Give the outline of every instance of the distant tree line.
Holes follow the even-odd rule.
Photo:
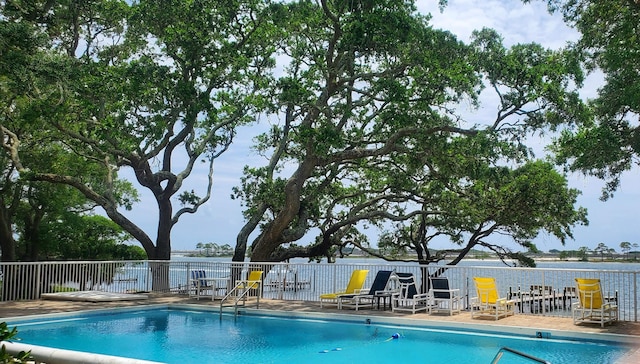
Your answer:
[[[209,243],[205,243],[199,242],[196,246],[197,251],[196,256],[217,257],[225,256],[229,257],[233,255],[234,250],[232,246],[228,244],[219,244],[211,242]]]
[[[577,258],[583,261],[588,261],[590,256],[594,256],[600,258],[600,260],[622,258],[626,260],[637,260],[638,251],[637,250],[639,246],[637,243],[623,242],[619,244],[622,254],[623,255],[619,255],[614,248],[609,247],[604,243],[600,242],[595,248],[591,249],[585,246],[581,247],[577,250],[565,250],[561,251],[557,250],[550,250],[550,253],[558,255],[559,259]]]

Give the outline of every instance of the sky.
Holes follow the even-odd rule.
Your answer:
[[[441,13],[435,0],[417,0],[418,11],[424,14],[431,13],[433,27],[447,30],[457,35],[460,40],[468,43],[472,31],[488,27],[497,30],[502,36],[506,46],[522,43],[536,42],[548,48],[557,49],[565,46],[567,42],[577,40],[579,35],[576,31],[566,26],[559,15],[549,15],[543,1],[534,1],[532,5],[513,0],[493,1],[451,0]],[[193,250],[198,242],[235,245],[236,236],[244,222],[240,201],[230,199],[233,187],[239,185],[243,167],[254,162],[264,165],[264,160],[250,150],[251,139],[260,129],[259,125],[241,129],[231,149],[216,160],[212,196],[208,203],[200,208],[196,214],[183,215],[178,224],[174,226],[172,236],[172,250]],[[578,226],[574,228],[574,240],[568,240],[564,248],[554,236],[542,234],[533,241],[538,248],[544,252],[551,249],[574,250],[584,246],[593,248],[601,242],[620,252],[620,242],[626,241],[640,244],[639,233],[636,225],[640,222],[635,211],[640,200],[640,191],[633,186],[640,186],[640,169],[636,168],[623,176],[620,187],[613,197],[605,202],[599,200],[604,182],[575,173],[569,175],[569,186],[583,191],[577,205],[588,209],[589,226]],[[157,222],[157,209],[153,196],[140,189],[142,200],[127,216],[142,228],[154,239]],[[185,185],[184,190],[195,189],[202,192],[207,183],[207,171],[204,164],[201,169],[196,169]],[[588,79],[580,94],[585,98],[595,96],[602,77],[595,75]],[[492,114],[491,104],[477,111],[480,118],[483,112]],[[298,242],[303,244],[314,239],[310,237]],[[434,248],[449,247],[444,242]],[[180,207],[175,205],[174,212]]]

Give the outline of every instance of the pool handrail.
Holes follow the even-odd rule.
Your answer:
[[[231,299],[235,299],[233,303],[234,309],[234,315],[237,315],[238,311],[238,304],[241,300],[244,306],[248,297],[254,297],[250,295],[251,290],[256,291],[257,306],[255,307],[259,308],[263,271],[253,271],[249,273],[247,280],[238,280],[235,285],[222,299],[220,303],[220,315],[221,317],[225,301]]]
[[[529,354],[507,347],[501,347],[500,349],[492,361],[491,364],[497,364],[500,360],[505,351],[526,359],[531,361],[533,362],[545,364],[551,364],[550,362],[540,358],[538,358]]]

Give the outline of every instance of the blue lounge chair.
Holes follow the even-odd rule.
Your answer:
[[[367,306],[373,308],[374,301],[384,298],[386,293],[391,292],[387,290],[389,285],[390,279],[393,275],[393,271],[388,271],[382,270],[377,273],[371,286],[369,289],[357,294],[346,294],[338,296],[338,308],[355,308],[356,312],[360,307]]]

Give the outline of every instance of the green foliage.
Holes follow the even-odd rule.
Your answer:
[[[566,163],[571,169],[601,178],[607,182],[603,190],[602,199],[608,199],[619,186],[621,174],[637,164],[636,158],[640,152],[640,126],[637,119],[640,114],[640,67],[640,43],[637,38],[640,33],[640,6],[637,1],[600,1],[590,0],[580,1],[548,0],[549,10],[563,13],[566,22],[577,29],[581,34],[581,38],[573,47],[574,52],[589,71],[599,70],[604,73],[605,83],[598,91],[598,97],[590,102],[594,112],[595,122],[582,124],[577,128],[565,131],[559,140],[555,150],[558,154],[560,163]]]
[[[536,244],[530,243],[528,247],[528,253],[537,254],[541,253],[541,251],[534,245]]]
[[[382,236],[382,251],[394,259],[414,250],[424,263],[440,260],[448,253],[429,250],[429,242],[438,235],[448,237],[460,258],[478,244],[505,257],[516,255],[487,239],[494,231],[506,234],[526,248],[540,230],[548,231],[564,242],[574,224],[585,222],[584,211],[573,207],[578,192],[567,188],[564,178],[544,163],[535,161],[526,143],[529,136],[569,124],[581,124],[591,116],[573,88],[583,80],[576,52],[552,51],[535,44],[521,44],[506,48],[497,32],[484,28],[466,45],[449,32],[433,28],[428,17],[416,13],[415,2],[403,0],[310,2],[218,1],[93,1],[83,2],[37,2],[21,8],[10,2],[1,21],[16,63],[0,60],[3,100],[10,100],[1,117],[7,176],[19,171],[24,181],[46,181],[71,186],[102,209],[123,231],[94,220],[68,216],[56,208],[41,230],[25,222],[24,227],[66,244],[46,247],[52,256],[104,256],[124,239],[123,230],[142,244],[149,258],[169,259],[171,230],[184,213],[193,213],[210,198],[214,160],[232,146],[238,126],[249,124],[265,113],[274,126],[256,139],[255,150],[269,161],[263,166],[248,166],[234,197],[242,201],[247,222],[239,234],[234,259],[242,261],[250,248],[252,260],[281,260],[296,256],[316,258],[350,251],[353,246],[370,252],[365,227],[390,231]],[[130,209],[137,197],[133,187],[117,179],[120,168],[130,168],[139,186],[150,190],[158,207],[158,227],[155,241],[120,212],[120,208]],[[496,92],[499,100],[494,120],[469,119],[455,108],[462,102],[478,108],[479,93],[486,87]],[[184,189],[197,163],[208,164],[208,186],[202,191]],[[58,220],[70,226],[86,225],[85,231],[64,232]],[[295,243],[316,230],[318,234],[309,246]],[[271,73],[278,61],[278,78]],[[248,236],[257,236],[250,246]]]
[[[310,2],[289,3],[284,6],[288,15],[279,51],[289,56],[285,73],[276,84],[282,118],[279,124],[257,138],[256,149],[270,160],[264,167],[246,167],[241,187],[234,194],[244,202],[247,223],[240,234],[235,258],[243,259],[249,232],[260,229],[252,245],[252,260],[283,260],[294,256],[329,257],[351,245],[386,259],[399,259],[414,251],[422,263],[442,260],[448,253],[431,251],[428,243],[437,236],[447,236],[458,249],[451,250],[462,258],[478,243],[506,257],[519,257],[486,239],[493,232],[505,233],[526,248],[539,231],[549,231],[564,242],[575,224],[586,223],[585,211],[573,208],[578,192],[567,187],[565,179],[548,164],[534,160],[525,142],[528,136],[568,123],[581,123],[589,114],[574,88],[584,76],[569,52],[547,50],[536,44],[520,44],[507,49],[496,32],[486,29],[476,32],[472,44],[465,45],[448,32],[431,28],[427,18],[416,14],[412,1],[386,1],[378,2],[328,2],[324,8]],[[497,92],[500,100],[495,120],[466,120],[451,106],[463,101],[477,107],[479,92],[488,85]],[[320,232],[308,249],[286,249],[315,228]],[[364,228],[373,228],[382,230],[377,251],[369,248]]]
[[[119,226],[109,219],[99,215],[87,216],[69,214],[44,226],[40,235],[43,241],[48,242],[48,249],[42,249],[42,254],[49,260],[131,260],[146,258],[144,252],[141,248],[124,244],[130,237]]]
[[[268,17],[277,6],[253,0],[239,2],[203,1],[132,2],[92,0],[80,2],[4,2],[1,33],[9,35],[10,59],[4,57],[5,41],[0,64],[0,91],[6,106],[2,111],[3,149],[11,159],[10,173],[20,172],[23,179],[63,184],[73,187],[104,210],[107,216],[142,244],[150,259],[169,259],[171,229],[184,213],[194,213],[209,200],[213,178],[213,161],[230,147],[238,126],[252,122],[262,110],[271,108],[268,87],[271,81],[270,70],[274,65],[274,37],[277,31]],[[139,186],[150,191],[158,205],[158,224],[156,240],[121,213],[120,208],[130,209],[137,200],[133,187],[118,179],[117,172],[122,168],[129,168]],[[182,190],[198,162],[209,166],[208,185],[202,191]],[[29,145],[37,150],[43,146],[58,148],[56,154],[44,155],[40,164],[29,158]],[[79,257],[91,250],[87,247],[68,253]],[[172,210],[175,203],[182,204],[181,209]],[[34,128],[23,133],[25,124]],[[72,240],[76,237],[60,236]]]
[[[53,292],[73,292],[78,290],[75,288],[63,286],[55,285],[54,284],[51,288]]]
[[[22,351],[14,356],[7,353],[4,343],[0,348],[0,362],[5,363],[28,363],[32,358],[30,352],[26,352]],[[0,322],[0,341],[9,341],[17,339],[17,327],[14,327],[10,330],[6,322]]]

